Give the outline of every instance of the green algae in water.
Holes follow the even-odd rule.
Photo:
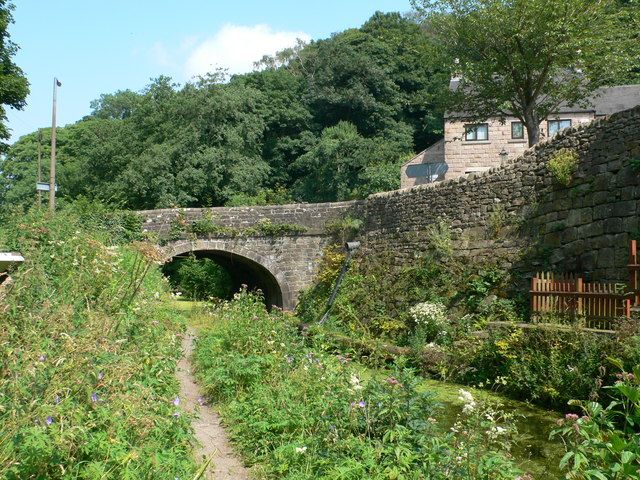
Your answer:
[[[449,428],[454,424],[462,409],[463,403],[458,397],[461,388],[471,392],[474,397],[482,401],[498,404],[503,411],[513,414],[518,431],[517,441],[512,450],[512,454],[516,462],[521,469],[533,475],[535,479],[545,480],[550,479],[560,479],[564,477],[558,466],[561,458],[564,454],[564,445],[558,440],[549,440],[549,434],[556,426],[555,422],[561,415],[560,413],[535,407],[529,404],[507,398],[497,393],[480,390],[465,386],[447,383],[426,378],[422,383],[421,388],[434,394],[435,398],[444,406],[439,413],[438,419],[442,427]]]

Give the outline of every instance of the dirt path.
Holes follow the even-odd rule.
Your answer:
[[[199,457],[211,458],[212,462],[206,477],[210,480],[246,480],[250,478],[247,471],[233,451],[227,439],[226,433],[217,414],[208,406],[200,405],[201,393],[192,373],[190,361],[193,350],[194,331],[188,330],[184,336],[182,342],[184,354],[178,365],[177,374],[180,384],[180,394],[181,406],[188,412],[195,412],[197,416],[193,425],[196,437],[200,445],[198,452]]]

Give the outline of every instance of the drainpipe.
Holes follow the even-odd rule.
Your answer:
[[[338,293],[340,286],[349,267],[350,262],[352,257],[354,253],[360,246],[360,242],[355,241],[351,242],[345,242],[345,249],[347,254],[346,258],[339,275],[337,279],[332,293],[328,301],[327,307],[326,311],[321,319],[320,318],[319,324],[323,324],[328,318]]]

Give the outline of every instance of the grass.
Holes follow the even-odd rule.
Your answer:
[[[307,445],[316,442],[308,437],[315,428],[310,426],[319,419],[304,420],[306,433],[293,433],[298,431],[294,424],[284,428],[292,437],[286,440],[273,435],[271,422],[281,423],[278,411],[283,408],[278,397],[286,394],[286,406],[284,410],[288,415],[304,415],[304,409],[298,414],[294,414],[296,392],[288,392],[298,380],[281,371],[273,380],[268,376],[261,378],[259,390],[253,390],[252,383],[264,374],[249,369],[253,356],[246,353],[239,357],[220,335],[219,331],[227,331],[229,322],[238,321],[234,335],[242,337],[248,333],[242,331],[244,321],[239,321],[233,312],[227,314],[195,304],[185,305],[181,300],[179,308],[189,311],[188,323],[201,333],[199,344],[200,357],[196,356],[200,378],[205,389],[219,401],[221,412],[229,425],[235,442],[250,462],[259,464],[253,468],[266,478],[353,478],[348,476],[325,477],[328,467],[315,465],[315,459],[307,466],[316,477],[307,476],[289,463],[296,463],[292,445]],[[549,442],[548,435],[558,414],[508,399],[494,392],[464,387],[482,404],[500,404],[513,418],[518,427],[517,443],[512,450],[515,463],[523,470],[535,474],[535,478],[561,478],[557,467],[562,446]],[[442,405],[437,414],[438,423],[446,431],[459,420],[464,403],[459,397],[461,386],[424,378],[416,378],[415,395],[423,395]],[[353,360],[348,368],[358,376],[363,384],[384,384],[393,371],[386,369],[371,369]],[[342,463],[344,459],[331,453],[331,448],[321,444],[314,447],[317,458],[332,457],[333,468],[351,470]],[[222,386],[230,381],[225,375],[240,375],[243,383],[222,394]],[[258,414],[267,439],[252,440],[252,436],[258,435],[252,422],[259,420],[251,417]],[[222,348],[217,342],[225,342],[224,355],[226,360],[216,363],[215,352],[208,350],[212,345]],[[255,344],[265,340],[255,331],[250,341],[254,348],[261,350],[267,345],[260,346]],[[274,474],[273,464],[287,464],[286,473]],[[377,477],[375,467],[369,466],[368,478],[393,478],[389,477]],[[312,392],[305,395],[308,410],[313,408]],[[266,389],[273,402],[260,400]],[[312,346],[310,352],[325,361],[322,352],[315,351]],[[265,320],[263,316],[251,311],[257,322]],[[332,390],[332,396],[341,397],[340,387]],[[287,347],[290,356],[297,356],[295,347]],[[260,353],[260,362],[256,366],[269,361]],[[374,441],[375,447],[384,450],[384,445]],[[275,390],[271,391],[269,386],[276,382]],[[304,382],[312,383],[319,381],[315,378]],[[312,388],[321,389],[326,388],[321,384]],[[390,424],[386,433],[394,431]],[[236,368],[230,365],[238,361]],[[299,434],[303,437],[294,441]]]
[[[0,425],[0,477],[7,479],[110,479],[193,478],[197,468],[192,453],[193,440],[190,419],[173,403],[179,388],[174,372],[181,353],[179,335],[185,327],[184,320],[164,301],[168,296],[166,283],[147,257],[152,252],[144,246],[115,245],[112,238],[87,227],[76,213],[61,210],[52,219],[35,212],[11,220],[0,227],[0,243],[19,246],[27,261],[12,275],[15,282],[0,305]]]

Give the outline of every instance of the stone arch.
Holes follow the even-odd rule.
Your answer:
[[[163,249],[165,263],[176,257],[189,253],[201,254],[203,256],[211,256],[231,270],[238,269],[242,272],[251,272],[257,279],[265,295],[265,300],[268,306],[274,305],[285,310],[293,310],[295,306],[295,295],[284,274],[275,262],[245,245],[232,241],[221,239],[200,239],[193,241],[180,241],[168,244]]]

